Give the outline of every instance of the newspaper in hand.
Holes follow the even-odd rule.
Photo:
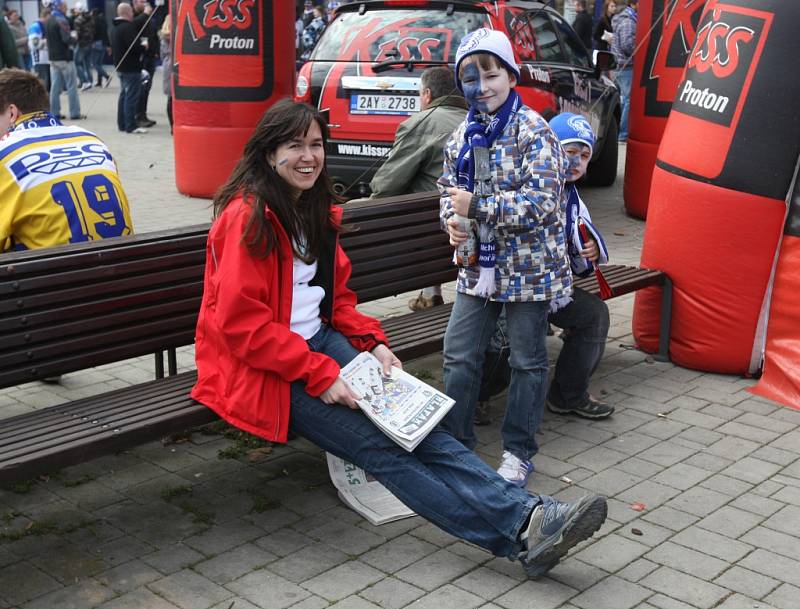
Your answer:
[[[384,377],[380,363],[373,355],[367,352],[362,352],[341,370],[341,376],[359,393],[363,396],[358,402],[359,406],[378,428],[394,441],[408,451],[412,451],[441,420],[453,405],[455,401],[443,393],[398,368],[392,368],[391,377]]]
[[[341,500],[352,509],[362,515],[371,523],[376,526],[384,523],[416,515],[413,511],[408,508],[377,480],[357,466],[331,454],[326,452],[330,476]]]

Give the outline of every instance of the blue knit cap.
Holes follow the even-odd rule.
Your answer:
[[[582,115],[565,112],[553,117],[549,122],[550,126],[563,146],[569,143],[578,142],[587,145],[592,152],[595,141],[595,136],[591,126],[587,120]]]

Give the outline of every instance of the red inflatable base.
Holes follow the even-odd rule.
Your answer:
[[[793,408],[800,410],[800,332],[800,310],[797,304],[797,296],[800,292],[800,275],[797,271],[800,266],[800,237],[784,236],[777,268],[771,303],[763,374],[758,384],[750,389],[753,394],[768,398]]]
[[[183,126],[175,125],[173,132],[175,150],[181,152],[175,156],[175,179],[178,190],[182,193],[193,197],[211,198],[220,186],[225,183],[242,154],[246,142],[253,132],[253,126],[239,128],[235,127]]]
[[[663,270],[673,281],[673,308],[671,324],[670,355],[674,363],[688,368],[723,373],[747,373],[762,300],[770,275],[775,252],[784,225],[785,202],[709,185],[677,175],[656,167],[653,174],[651,198],[640,266]],[[637,291],[633,319],[634,336],[640,347],[649,352],[657,351],[660,313],[660,288]]]
[[[659,144],[650,142],[636,140],[629,137],[627,145],[623,196],[626,211],[629,215],[646,220],[650,195],[652,173],[655,165]]]

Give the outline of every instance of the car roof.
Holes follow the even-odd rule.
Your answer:
[[[545,9],[554,10],[549,4],[538,0],[427,0],[408,0],[407,7],[443,6],[452,5],[456,8],[473,8],[480,7],[487,8],[496,5],[526,9]],[[390,6],[403,7],[403,0],[364,0],[341,5],[337,8],[335,12],[352,12],[360,10],[360,6],[364,5],[368,8],[372,6]]]

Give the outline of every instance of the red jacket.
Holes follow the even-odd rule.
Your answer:
[[[229,423],[252,434],[274,441],[286,442],[290,409],[290,382],[298,380],[305,382],[307,393],[316,397],[326,390],[338,376],[340,367],[331,357],[310,351],[303,337],[290,331],[293,283],[293,255],[288,236],[273,214],[267,209],[266,214],[276,232],[281,257],[275,251],[265,258],[252,257],[241,240],[251,208],[238,197],[230,203],[211,227],[207,243],[203,298],[196,333],[196,358],[198,380],[191,394],[193,398],[212,409]],[[370,350],[380,343],[389,344],[378,321],[355,310],[356,296],[346,285],[351,273],[351,264],[338,242],[338,238],[332,231],[319,258],[317,274],[311,284],[323,286],[326,295],[321,304],[321,317],[361,351]],[[337,224],[341,221],[342,208],[332,207],[331,214]]]

